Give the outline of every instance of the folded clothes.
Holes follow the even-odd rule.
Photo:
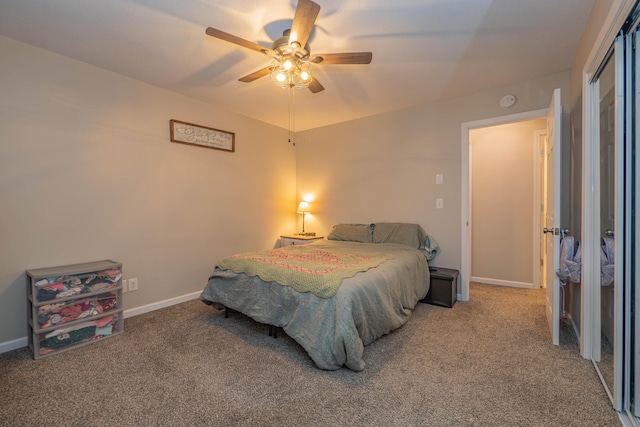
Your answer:
[[[48,328],[78,319],[92,317],[117,308],[117,297],[112,293],[106,293],[97,296],[55,304],[48,304],[39,308],[38,317],[38,323],[43,328]]]
[[[92,293],[93,292],[98,291],[103,289],[113,287],[113,283],[103,282],[98,282],[100,283],[95,283],[90,285],[89,287]]]
[[[113,320],[113,316],[107,316],[102,318],[101,318],[94,321],[95,325],[99,327],[103,327],[108,324]]]
[[[109,324],[103,327],[97,327],[95,333],[97,335],[107,336],[112,334],[113,326],[114,325]]]
[[[37,288],[41,288],[48,285],[49,283],[50,282],[46,279],[41,279],[35,283],[35,285]]]
[[[56,335],[53,335],[40,342],[41,348],[52,348],[57,349],[89,339],[96,335],[96,325],[91,325],[81,328],[72,330],[68,332],[63,332]]]
[[[60,311],[61,314],[66,317],[72,317],[76,318],[82,314],[84,310],[83,309],[82,304],[75,304],[62,308]]]
[[[63,282],[57,282],[46,285],[41,289],[48,290],[57,291],[61,291],[65,289]]]
[[[95,327],[96,323],[92,321],[87,321],[61,328],[59,328],[46,334],[45,338],[53,337],[61,334],[73,332],[73,331],[93,326]]]
[[[90,307],[90,308],[84,311],[78,316],[76,317],[80,318],[84,318],[98,315],[99,314],[100,314],[99,310],[95,307]]]
[[[39,307],[39,314],[43,314],[59,312],[61,308],[65,306],[65,303],[54,303],[45,305]]]
[[[101,299],[98,300],[98,303],[100,307],[101,307],[103,311],[108,311],[113,309],[117,307],[117,298],[114,296],[109,296],[109,297]]]
[[[111,335],[115,325],[113,316],[107,316],[91,321],[83,322],[66,327],[60,328],[45,334],[41,334],[40,349],[40,355],[45,354],[49,352],[53,349],[58,349],[69,345],[91,340],[106,336]]]
[[[81,293],[83,289],[82,287],[74,287],[62,292],[59,292],[56,296],[56,298],[63,298],[72,296]]]
[[[121,275],[121,271],[118,269],[111,269],[101,272],[106,275],[113,280],[120,277]]]
[[[37,294],[37,299],[40,301],[47,301],[56,298],[56,296],[61,292],[53,290],[40,289]]]
[[[73,276],[64,276],[62,279],[63,282],[68,285],[77,286],[82,284],[81,280],[77,277]]]

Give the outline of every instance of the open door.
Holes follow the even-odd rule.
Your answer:
[[[560,309],[560,287],[559,280],[555,272],[559,266],[560,228],[559,229],[560,213],[561,147],[561,121],[562,117],[561,96],[561,91],[558,87],[553,93],[547,117],[547,146],[545,151],[546,155],[546,212],[545,225],[543,231],[546,237],[546,261],[545,265],[546,289],[546,314],[551,333],[553,345],[559,345]]]

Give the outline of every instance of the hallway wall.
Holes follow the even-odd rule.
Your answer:
[[[472,180],[471,193],[471,220],[472,234],[471,280],[477,282],[521,286],[534,286],[534,272],[533,268],[534,246],[533,224],[537,210],[534,204],[534,197],[537,184],[535,178],[536,166],[534,131],[546,129],[546,118],[470,130],[471,154],[471,176]]]

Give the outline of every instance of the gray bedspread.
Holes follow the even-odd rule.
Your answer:
[[[333,247],[350,248],[359,251],[381,252],[393,255],[394,259],[389,260],[376,267],[344,280],[336,294],[330,298],[321,298],[309,292],[301,293],[288,286],[284,286],[227,270],[215,269],[200,297],[203,302],[216,306],[221,305],[240,312],[259,322],[280,327],[304,348],[320,369],[335,370],[344,366],[355,371],[362,371],[366,365],[363,359],[364,346],[406,323],[417,303],[426,296],[429,288],[429,272],[425,255],[420,251],[405,245],[390,243],[363,243],[323,240],[312,244],[329,250]]]

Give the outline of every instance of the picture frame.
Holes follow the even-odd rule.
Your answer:
[[[235,133],[172,119],[170,121],[170,140],[173,142],[232,152],[235,152]]]

